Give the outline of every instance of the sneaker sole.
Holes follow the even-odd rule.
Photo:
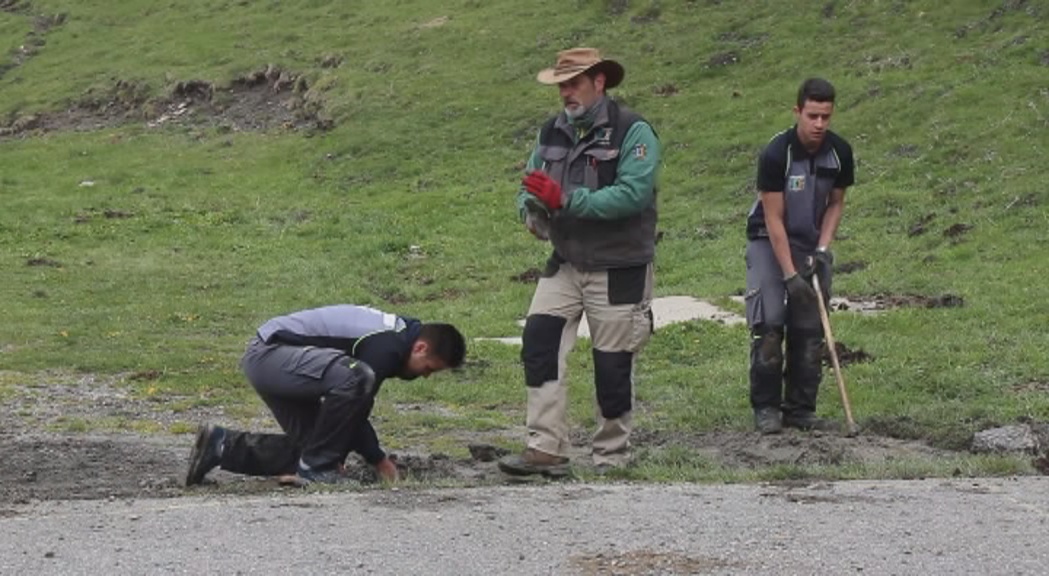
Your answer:
[[[197,478],[195,473],[199,467],[205,450],[207,441],[211,433],[215,428],[211,425],[202,425],[198,430],[193,450],[191,452],[184,485],[189,486],[200,484],[204,477]]]
[[[304,488],[310,485],[310,481],[304,479],[295,474],[283,475],[277,477],[278,486],[287,487]]]

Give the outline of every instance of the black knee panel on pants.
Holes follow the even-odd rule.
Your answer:
[[[809,330],[794,330],[788,333],[787,350],[787,371],[792,381],[797,384],[803,386],[811,384],[818,384],[822,376],[822,358],[824,347],[823,333]]]
[[[595,349],[593,352],[597,401],[603,417],[607,419],[617,418],[632,409],[632,378],[633,352],[604,352]]]
[[[752,366],[756,372],[765,375],[779,379],[782,374],[784,358],[783,353],[783,330],[772,328],[763,330],[754,334],[752,340]]]
[[[561,317],[541,314],[528,315],[523,333],[521,357],[525,372],[525,382],[528,387],[540,387],[545,382],[558,379],[558,358],[562,334],[567,320]]]

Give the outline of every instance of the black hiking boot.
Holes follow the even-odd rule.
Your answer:
[[[838,423],[816,417],[813,412],[805,411],[784,412],[783,419],[783,426],[803,431],[835,431],[839,430]]]
[[[198,427],[195,443],[190,455],[186,478],[185,485],[190,486],[202,483],[206,475],[220,464],[227,432],[224,428],[208,424],[203,424]]]
[[[755,409],[755,427],[757,431],[764,435],[778,434],[782,431],[783,425],[781,412],[778,408],[770,407]]]

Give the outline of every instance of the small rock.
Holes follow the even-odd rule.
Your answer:
[[[972,452],[979,453],[1022,453],[1037,454],[1039,449],[1039,442],[1028,425],[1014,425],[980,431],[974,434],[971,447]]]

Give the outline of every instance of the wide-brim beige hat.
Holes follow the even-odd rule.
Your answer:
[[[537,75],[537,80],[544,84],[558,84],[594,68],[604,73],[606,78],[605,89],[613,88],[621,83],[625,75],[625,69],[616,61],[603,58],[597,49],[589,48],[574,48],[559,52],[554,67],[541,70]]]

